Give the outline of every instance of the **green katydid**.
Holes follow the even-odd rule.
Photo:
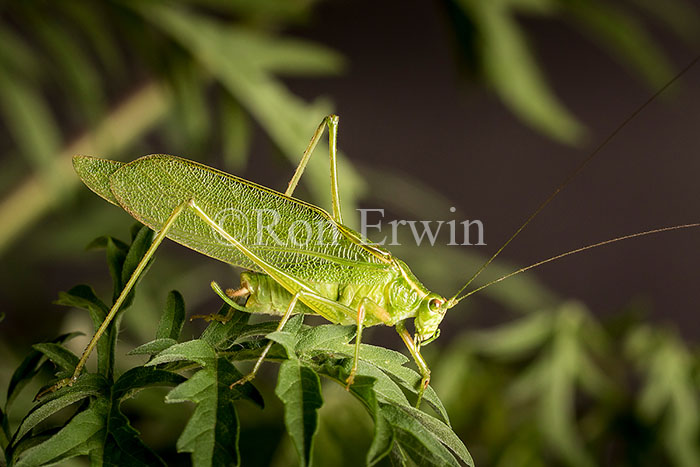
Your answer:
[[[139,221],[158,232],[147,252],[82,355],[71,378],[59,382],[52,389],[74,382],[80,374],[90,354],[165,236],[210,257],[248,269],[241,277],[241,288],[225,293],[214,282],[211,287],[233,308],[248,312],[281,315],[278,331],[294,313],[316,314],[333,323],[357,325],[352,369],[345,383],[352,385],[358,362],[363,328],[381,324],[395,327],[417,365],[422,376],[417,405],[430,380],[430,371],[420,352],[421,347],[435,340],[440,334],[439,326],[448,310],[465,298],[487,286],[529,269],[574,253],[621,240],[666,231],[700,226],[696,223],[645,231],[590,245],[535,263],[461,295],[472,282],[519,233],[598,152],[625,125],[679,76],[682,72],[639,108],[578,166],[574,171],[457,293],[448,298],[430,291],[418,280],[405,263],[342,224],[336,163],[337,116],[327,116],[317,128],[285,192],[281,193],[195,162],[169,155],[150,155],[125,163],[86,156],[74,156],[74,167],[85,184],[104,199],[124,209]],[[329,135],[332,214],[292,196],[312,153],[327,126]],[[262,213],[275,213],[275,222],[257,230],[255,238],[251,238],[247,220]],[[271,346],[270,341],[258,359],[251,373],[233,385],[252,380]],[[298,226],[306,234],[304,244],[298,244]],[[317,241],[309,241],[314,235],[310,226],[316,226],[319,232]],[[412,337],[406,324],[412,317],[415,331]],[[240,305],[232,299],[247,296],[245,306]]]
[[[233,307],[249,312],[264,312],[282,315],[277,329],[282,328],[290,316],[301,311],[319,315],[333,323],[358,325],[353,364],[346,384],[352,384],[357,367],[363,327],[381,324],[395,327],[418,366],[422,377],[418,401],[429,382],[430,372],[420,353],[420,347],[439,337],[438,327],[447,310],[459,302],[456,296],[448,299],[430,291],[415,277],[406,264],[387,251],[364,240],[360,235],[342,224],[336,166],[336,138],[338,117],[331,115],[323,120],[312,138],[292,179],[284,194],[189,160],[167,155],[145,156],[127,164],[86,156],[74,156],[74,167],[87,186],[108,201],[123,208],[142,223],[159,232],[136,270],[83,354],[71,379],[58,384],[68,384],[78,378],[89,355],[162,240],[166,237],[206,255],[252,271],[242,275],[241,288],[231,296],[248,295],[245,308],[231,300],[213,283],[216,292]],[[310,157],[326,126],[329,130],[331,171],[332,214],[292,196]],[[245,218],[271,212],[277,216],[277,223],[256,232],[252,239]],[[320,240],[299,245],[295,225],[306,231],[309,225],[322,229]],[[264,349],[253,370],[242,382],[253,378],[272,343]],[[415,335],[411,336],[404,325],[408,318],[414,318]]]

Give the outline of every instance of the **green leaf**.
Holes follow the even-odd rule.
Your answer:
[[[394,432],[391,425],[384,416],[380,414],[375,416],[375,424],[373,440],[367,455],[367,466],[374,466],[384,458],[390,454],[393,448],[395,440]]]
[[[542,345],[552,332],[552,315],[548,312],[530,313],[523,318],[494,329],[471,333],[467,339],[474,350],[497,358],[522,358],[524,354],[531,352]]]
[[[169,386],[178,385],[186,381],[186,378],[176,373],[151,367],[136,367],[129,370],[119,377],[112,388],[113,398],[118,401],[132,397],[138,392],[150,386]]]
[[[62,88],[71,90],[71,94],[75,100],[74,104],[80,107],[90,120],[94,121],[99,115],[104,105],[104,96],[99,76],[95,67],[85,52],[84,42],[78,39],[75,32],[61,26],[61,23],[46,15],[31,15],[26,17],[31,28],[35,39],[41,42],[41,47],[46,55],[45,66],[49,63],[53,66],[54,78]]]
[[[101,465],[164,465],[163,461],[147,446],[141,441],[139,434],[130,424],[128,419],[120,410],[120,402],[149,386],[171,386],[184,382],[185,378],[175,373],[153,368],[135,367],[123,374],[110,389],[104,377],[94,374],[88,374],[79,378],[76,383],[48,394],[35,409],[30,412],[22,423],[15,437],[16,453],[28,466],[36,459],[55,459],[50,462],[56,462],[78,455],[90,455],[91,459]],[[48,438],[41,435],[38,443],[28,446],[26,440],[18,441],[36,425],[58,411],[89,396],[97,397],[85,411],[80,412],[63,428],[59,432]],[[81,427],[73,425],[76,419],[94,425],[87,434]],[[87,446],[74,444],[74,436],[83,436]]]
[[[43,358],[43,354],[36,350],[32,350],[27,355],[13,373],[8,386],[5,407],[6,411],[10,407],[13,401],[16,396],[26,384],[38,374],[42,367],[48,364]],[[68,333],[60,336],[53,340],[54,343],[63,343],[82,333]]]
[[[417,465],[459,466],[460,464],[443,444],[438,435],[430,431],[429,427],[424,424],[422,420],[418,420],[408,414],[398,406],[386,404],[381,406],[377,416],[386,419],[382,422],[390,425],[394,434],[396,442],[408,455],[413,462]],[[383,428],[384,437],[387,429]],[[474,465],[470,461],[469,465]]]
[[[199,338],[216,348],[220,348],[225,347],[227,342],[237,337],[241,329],[246,326],[252,314],[234,310],[230,318],[225,324],[217,321],[212,321]],[[227,316],[232,309],[228,305],[224,304],[217,313],[222,316]]]
[[[177,344],[176,340],[169,338],[160,338],[141,345],[130,351],[127,355],[155,355]]]
[[[401,353],[392,350],[366,344],[362,344],[360,350],[360,361],[357,373],[377,379],[375,390],[389,401],[408,404],[406,397],[401,390],[393,381],[397,382],[404,388],[417,395],[421,376],[413,370],[404,366],[409,360]],[[296,352],[305,353],[311,357],[320,352],[341,353],[352,358],[354,354],[354,344],[348,344],[355,333],[355,326],[320,325],[310,329],[299,337]],[[424,400],[436,410],[445,421],[449,423],[447,412],[432,388],[428,387],[424,394]]]
[[[59,298],[54,303],[65,306],[75,307],[86,310],[89,312],[95,330],[97,330],[104,320],[110,310],[98,296],[97,296],[92,288],[86,285],[79,285],[74,287],[67,292],[59,292]],[[116,337],[115,333],[110,331],[115,328],[111,325],[107,332],[97,343],[98,361],[98,373],[103,374],[110,379],[113,369],[114,355],[114,351],[116,344]]]
[[[144,367],[136,367],[126,372],[117,380],[112,389],[112,401],[107,422],[107,434],[102,454],[104,463],[108,465],[166,465],[140,438],[139,433],[130,424],[128,418],[120,411],[120,405],[123,400],[150,386],[171,386],[179,384],[186,380],[183,376],[167,371]]]
[[[45,441],[20,452],[16,452],[13,466],[18,467],[30,467],[57,463],[81,455],[88,455],[95,451],[101,450],[102,446],[106,414],[108,407],[108,401],[104,399],[98,399],[93,401],[88,409],[77,414],[57,433]]]
[[[54,303],[60,305],[78,308],[88,311],[92,319],[94,325],[99,326],[109,312],[109,308],[104,303],[96,294],[90,286],[81,284],[72,288],[67,292],[59,292],[59,298]]]
[[[169,338],[178,341],[185,319],[185,304],[182,296],[178,291],[172,290],[167,297],[165,311],[161,317],[156,335],[157,339]]]
[[[262,398],[255,388],[249,383],[230,389],[229,385],[243,377],[226,359],[217,356],[210,344],[201,340],[195,340],[173,346],[155,357],[148,365],[184,359],[200,363],[204,366],[187,381],[174,388],[166,397],[166,402],[171,403],[190,401],[198,405],[177,442],[178,452],[192,452],[192,461],[194,466],[227,465],[240,465],[240,454],[238,449],[239,427],[238,417],[233,402],[244,397],[262,406]]]
[[[27,433],[39,423],[51,415],[76,402],[91,396],[96,396],[107,391],[107,384],[105,380],[102,376],[95,374],[87,374],[82,376],[71,386],[67,386],[47,395],[41,399],[41,403],[33,408],[25,417],[22,421],[13,438],[13,444],[15,444]]]
[[[31,347],[47,357],[61,370],[68,372],[74,370],[78,363],[79,359],[76,355],[62,345],[55,343],[42,343],[38,344],[35,344]]]
[[[415,419],[424,427],[460,458],[466,465],[474,466],[473,460],[466,447],[456,434],[452,430],[449,426],[437,419],[413,407],[407,406],[401,406],[400,409],[408,414]]]
[[[139,432],[131,426],[127,417],[120,411],[118,402],[112,402],[111,409],[107,420],[108,428],[108,434],[101,449],[101,460],[103,465],[126,466],[143,466],[166,465],[164,461],[140,439]],[[92,455],[91,458],[97,458],[97,455]]]
[[[35,82],[36,78],[40,72],[40,66],[39,61],[34,52],[26,43],[24,39],[19,36],[11,29],[2,25],[0,28],[0,62],[5,69],[12,72],[12,74],[23,77],[30,82]]]
[[[285,405],[285,425],[298,454],[300,465],[310,465],[313,445],[313,439],[318,427],[318,410],[322,404],[320,381],[317,374],[311,369],[297,360],[288,360],[281,363],[275,393]]]

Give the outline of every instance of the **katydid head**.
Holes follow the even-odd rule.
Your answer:
[[[434,293],[430,293],[421,300],[414,322],[416,344],[424,346],[438,338],[440,333],[439,326],[443,319],[448,308],[448,301],[443,297]]]

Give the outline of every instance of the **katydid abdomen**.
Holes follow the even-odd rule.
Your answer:
[[[368,298],[377,305],[385,309],[392,309],[403,304],[402,310],[413,311],[419,302],[418,295],[405,290],[396,285],[401,283],[394,280],[386,284],[365,285],[309,282],[309,286],[322,296],[354,310],[358,309],[362,300]],[[241,272],[240,281],[241,287],[239,291],[246,295],[245,310],[254,313],[259,313],[283,316],[293,296],[276,281],[266,274],[249,271]],[[372,315],[367,315],[364,322],[364,327],[382,324],[391,325],[396,323],[383,321]],[[356,324],[356,318],[341,314],[337,314],[333,322],[340,324]],[[317,315],[318,313],[302,303],[295,307],[293,314],[300,314]],[[408,297],[408,301],[403,297]]]

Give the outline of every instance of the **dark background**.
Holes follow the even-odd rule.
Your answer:
[[[321,5],[308,36],[339,49],[350,60],[347,74],[339,78],[293,82],[291,87],[309,98],[321,93],[333,96],[341,119],[339,146],[354,160],[411,174],[454,201],[461,219],[479,219],[484,221],[487,247],[475,247],[489,255],[497,249],[597,144],[598,144],[654,92],[589,40],[564,23],[528,18],[522,20],[537,56],[559,98],[589,129],[586,140],[579,149],[558,144],[526,127],[482,87],[461,80],[444,11],[432,2],[336,2]],[[697,222],[700,209],[700,140],[697,135],[700,118],[700,67],[695,66],[661,99],[654,102],[632,121],[504,252],[502,257],[524,266],[568,250],[618,236],[665,226]],[[686,337],[697,338],[700,328],[697,321],[698,301],[694,293],[699,277],[698,229],[626,241],[573,256],[545,266],[533,272],[560,294],[585,301],[598,315],[608,316],[633,301],[649,304],[653,320],[675,324]],[[658,30],[658,38],[679,70],[698,53]],[[444,271],[468,277],[473,271]],[[443,219],[447,213],[438,212],[435,219]]]

